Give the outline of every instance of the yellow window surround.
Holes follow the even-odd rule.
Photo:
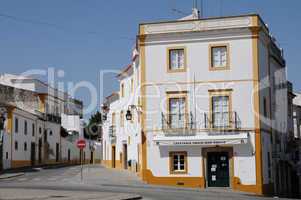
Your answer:
[[[176,47],[168,47],[166,53],[167,57],[166,55],[167,70],[167,73],[185,72],[187,71],[187,50],[185,46],[178,46]],[[171,54],[169,53],[174,50],[183,50],[184,52],[184,66],[180,66],[182,67],[178,69],[171,69]]]
[[[228,108],[229,116],[229,122],[228,120],[229,127],[224,129],[230,129],[234,127],[234,125],[232,119],[232,94],[233,90],[231,89],[219,89],[215,90],[208,90],[209,94],[209,128],[214,128],[213,125],[213,120],[212,116],[213,112],[213,97],[224,96],[229,98],[229,104]]]
[[[230,44],[228,43],[224,43],[226,44],[210,44],[209,47],[209,71],[227,70],[230,70]],[[227,61],[226,62],[226,66],[222,67],[219,67],[213,66],[213,50],[214,48],[218,48],[220,47],[225,47],[226,49],[227,56],[226,57]]]
[[[185,124],[187,124],[186,122],[190,121],[189,120],[188,117],[187,113],[188,115],[188,92],[186,91],[167,91],[166,94],[167,96],[166,101],[167,99],[166,105],[166,109],[167,119],[169,122],[170,118],[170,99],[184,98],[185,106],[185,113],[182,114],[186,114],[185,115]]]
[[[169,166],[170,174],[187,174],[188,170],[188,169],[187,152],[170,152],[169,155]],[[174,157],[175,155],[182,156],[184,156],[184,170],[175,170],[174,167]]]

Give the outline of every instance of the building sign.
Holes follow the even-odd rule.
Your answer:
[[[156,144],[159,145],[176,145],[174,146],[181,145],[179,146],[188,145],[205,145],[203,146],[212,145],[218,145],[235,144],[245,144],[247,143],[247,139],[234,139],[232,140],[212,140],[194,141],[157,141]]]

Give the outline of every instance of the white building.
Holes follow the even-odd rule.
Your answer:
[[[296,195],[295,197],[301,197],[301,94],[299,93],[295,93],[295,97],[293,101],[293,112],[294,132],[294,147],[291,153],[292,153],[292,160],[294,168],[295,173],[297,180],[294,180],[294,185],[296,185],[296,187],[295,189],[299,191],[297,192],[293,191],[297,194]]]
[[[0,160],[1,168],[5,169],[23,167],[36,165],[55,164],[67,162],[74,163],[79,163],[79,151],[76,147],[76,140],[83,136],[82,113],[82,102],[69,97],[67,93],[64,93],[36,79],[8,74],[0,75],[0,101],[1,115],[5,117],[5,124],[3,134],[3,146]],[[86,162],[90,162],[91,158],[89,146],[86,147],[84,155]],[[61,136],[63,130],[69,131],[69,135]],[[100,155],[94,158],[100,159]]]
[[[114,93],[105,100],[103,110],[107,118],[103,128],[103,152],[104,164],[109,167],[126,168],[131,164],[131,170],[136,171],[144,181],[151,184],[170,185],[186,187],[229,187],[236,190],[262,194],[272,193],[276,186],[282,186],[283,181],[279,178],[287,169],[278,167],[277,160],[272,155],[284,154],[285,143],[288,131],[288,96],[285,63],[282,52],[271,35],[268,28],[258,15],[248,15],[201,19],[193,15],[188,18],[174,21],[147,23],[140,24],[137,42],[137,49],[133,53],[132,63],[118,75],[120,82],[120,93]],[[125,115],[130,118],[131,114],[134,119],[127,121]]]

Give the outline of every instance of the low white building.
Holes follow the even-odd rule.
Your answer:
[[[195,14],[181,20],[140,24],[136,48],[133,52],[132,61],[118,76],[120,83],[120,91],[106,98],[103,105],[103,112],[107,119],[103,126],[103,152],[104,164],[109,167],[129,169],[136,171],[145,182],[152,184],[170,185],[186,187],[224,187],[259,194],[270,194],[285,182],[280,177],[287,173],[287,168],[280,166],[273,155],[284,155],[288,133],[288,94],[285,62],[282,52],[271,35],[268,28],[258,15],[247,15],[200,19]]]
[[[71,98],[67,94],[56,89],[36,79],[8,74],[0,75],[0,115],[5,119],[2,133],[1,154],[0,163],[1,169],[15,168],[38,165],[55,164],[67,162],[74,163],[78,163],[80,154],[75,142],[83,135],[82,108],[82,102]],[[90,162],[92,154],[88,144],[84,152],[85,162]],[[68,131],[67,135],[62,136],[62,131]],[[99,163],[100,155],[96,157]]]

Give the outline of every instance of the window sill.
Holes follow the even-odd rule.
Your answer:
[[[221,71],[230,70],[230,66],[220,67],[214,67],[210,66],[209,69],[209,71]]]

